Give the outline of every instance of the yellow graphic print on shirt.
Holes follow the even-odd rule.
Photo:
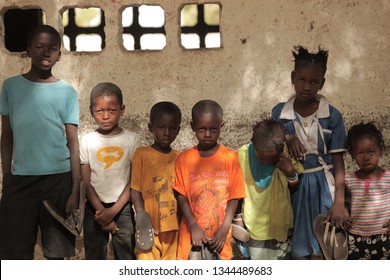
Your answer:
[[[102,162],[106,164],[104,168],[105,169],[109,168],[112,164],[121,160],[124,154],[124,153],[123,149],[117,146],[113,146],[111,147],[106,147],[100,148],[97,152],[97,158],[99,162]]]

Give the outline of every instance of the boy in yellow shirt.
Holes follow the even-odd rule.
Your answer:
[[[177,203],[173,193],[172,186],[175,180],[175,164],[179,151],[171,149],[171,144],[179,133],[181,120],[181,110],[173,103],[164,101],[157,103],[151,109],[150,116],[149,131],[154,135],[154,143],[148,147],[141,147],[136,150],[133,159],[133,170],[131,184],[131,195],[136,213],[136,238],[137,242],[136,251],[137,260],[176,260],[178,233]]]

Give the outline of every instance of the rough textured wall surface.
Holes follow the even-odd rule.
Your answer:
[[[88,110],[89,92],[96,83],[104,81],[114,82],[122,88],[125,96],[126,113],[122,120],[122,126],[139,133],[145,145],[150,144],[151,138],[147,130],[149,108],[156,102],[165,100],[174,101],[183,111],[182,129],[174,144],[177,149],[184,149],[195,144],[195,139],[189,127],[190,109],[200,99],[214,99],[224,108],[226,125],[221,139],[222,143],[234,149],[249,141],[251,134],[251,127],[256,120],[269,116],[272,108],[276,103],[286,100],[292,93],[290,75],[293,66],[291,50],[293,45],[303,45],[314,51],[320,45],[329,50],[330,54],[325,85],[321,93],[328,97],[331,103],[343,113],[347,127],[359,121],[375,121],[384,134],[386,142],[390,146],[390,120],[389,116],[390,100],[389,70],[390,34],[390,0],[351,1],[311,0],[273,1],[255,0],[185,1],[173,0],[134,1],[117,0],[105,1],[69,0],[57,1],[35,0],[0,0],[1,16],[9,8],[23,8],[40,7],[46,12],[47,23],[62,31],[61,14],[66,7],[81,7],[98,6],[104,10],[106,19],[106,48],[100,53],[76,53],[63,50],[62,59],[54,68],[55,75],[71,83],[79,93],[81,112],[80,134],[91,131],[95,126]],[[167,46],[161,51],[147,51],[127,52],[122,46],[121,27],[121,12],[127,5],[158,4],[165,10]],[[222,47],[218,49],[200,50],[185,50],[180,45],[179,9],[184,3],[220,3],[222,7],[220,28],[222,36]],[[21,53],[10,53],[4,47],[4,40],[0,38],[0,83],[4,78],[29,70],[29,60]],[[348,170],[354,168],[348,155],[346,162]],[[389,153],[383,159],[383,164],[390,166]],[[0,34],[4,36],[4,28],[1,20]]]

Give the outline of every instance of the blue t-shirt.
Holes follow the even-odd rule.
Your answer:
[[[77,92],[71,85],[64,81],[60,81],[52,83],[41,83],[33,82],[20,75],[6,79],[3,83],[1,94],[0,114],[3,116],[9,116],[11,126],[13,133],[14,155],[13,170],[13,175],[44,175],[61,173],[70,171],[70,153],[67,147],[67,142],[64,124],[79,125],[79,108]]]

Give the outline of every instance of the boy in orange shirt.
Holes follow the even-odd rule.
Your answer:
[[[212,250],[218,252],[221,259],[232,259],[231,234],[231,222],[237,206],[238,200],[245,197],[244,181],[237,154],[233,151],[218,143],[219,137],[223,127],[223,111],[219,104],[211,100],[202,100],[195,104],[192,110],[192,118],[191,127],[199,141],[198,145],[180,154],[176,162],[176,182],[173,187],[176,192],[178,203],[183,215],[179,232],[178,259],[188,259],[192,245],[196,251],[196,247],[206,246]]]
[[[133,159],[133,168],[131,184],[131,196],[138,218],[136,218],[136,238],[137,242],[136,255],[138,260],[172,260],[176,259],[178,232],[177,203],[172,188],[175,177],[175,162],[179,152],[171,148],[171,144],[176,138],[180,130],[181,116],[181,111],[176,105],[171,102],[164,101],[156,103],[151,109],[150,116],[150,121],[148,127],[154,138],[154,142],[151,146],[138,148],[135,153]],[[139,246],[144,241],[143,245]]]

